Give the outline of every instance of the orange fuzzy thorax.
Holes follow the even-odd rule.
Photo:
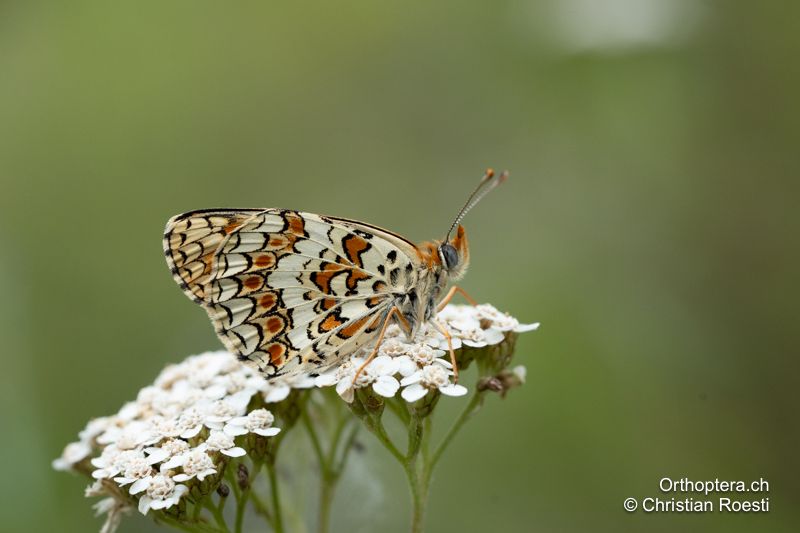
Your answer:
[[[441,259],[438,252],[438,248],[441,242],[442,241],[425,241],[418,246],[418,250],[420,254],[422,263],[430,269],[436,266],[441,267],[442,265]]]

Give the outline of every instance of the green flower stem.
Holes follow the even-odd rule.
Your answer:
[[[335,468],[338,477],[344,471],[350,452],[355,444],[355,440],[361,427],[356,423],[352,423],[350,431],[345,440],[345,445]]]
[[[308,413],[307,409],[304,409],[301,413],[301,420],[309,435],[313,448],[321,467],[325,461],[325,458],[319,438]]]
[[[279,492],[279,487],[274,462],[271,460],[267,460],[264,464],[268,474],[272,503],[273,528],[276,533],[283,533],[284,529],[281,508]]]
[[[237,500],[236,512],[234,530],[235,533],[241,533],[243,524],[244,513],[249,496],[251,492],[249,486],[247,489],[243,490],[240,496]]]
[[[307,410],[303,410],[301,414],[301,419],[309,435],[316,456],[319,464],[320,472],[320,488],[318,518],[318,532],[323,533],[329,532],[330,522],[330,512],[334,491],[335,479],[331,476],[330,465],[327,457],[322,448],[321,443]],[[330,446],[333,450],[334,445]]]
[[[368,428],[397,460],[402,464],[405,464],[406,460],[406,456],[399,451],[399,450],[391,440],[382,423],[380,418],[368,417],[366,420]]]
[[[211,497],[206,498],[206,507],[211,513],[220,531],[223,531],[227,533],[231,533],[226,523],[222,510],[224,506],[225,498],[220,498],[219,505],[215,505]]]
[[[443,439],[434,452],[428,463],[427,476],[429,479],[433,469],[436,465],[447,447],[455,436],[460,430],[466,421],[479,410],[483,402],[486,391],[476,391],[467,405],[453,424]]]
[[[395,414],[402,423],[407,426],[410,422],[410,417],[409,413],[407,409],[405,400],[399,399],[394,397],[386,400],[386,405],[389,407],[393,414]]]
[[[347,418],[342,416],[336,426],[327,457],[321,458],[321,482],[319,518],[318,529],[320,533],[327,533],[330,529],[330,523],[331,511],[336,485],[338,481],[340,472],[336,471],[334,465],[337,450],[342,432],[347,422]]]
[[[424,519],[428,497],[429,481],[424,475],[420,476],[416,463],[406,465],[405,469],[412,498],[412,522],[411,529],[412,533],[421,533],[424,529]]]
[[[188,525],[177,520],[167,515],[163,514],[156,519],[156,523],[162,523],[179,530],[191,533],[223,533],[223,531],[207,524],[200,522],[195,523],[192,525]]]
[[[301,419],[308,433],[320,467],[320,489],[318,519],[318,532],[327,533],[330,529],[330,521],[332,504],[335,493],[335,489],[355,440],[358,428],[358,424],[353,424],[353,428],[345,435],[345,431],[352,418],[347,414],[342,412],[337,401],[335,405],[337,422],[326,454],[307,409],[301,413]]]
[[[260,465],[257,463],[253,463],[251,471],[250,469],[251,474],[246,487],[239,489],[238,480],[233,480],[233,484],[236,496],[236,511],[234,529],[234,533],[241,533],[242,531],[246,505],[252,493],[252,487],[260,471]]]
[[[430,430],[430,419],[425,416],[426,411],[421,411],[413,407],[409,407],[410,415],[410,422],[408,426],[408,448],[403,466],[408,480],[412,502],[412,519],[411,532],[416,533],[423,532],[426,507],[428,498],[429,478],[426,474],[427,468],[426,453],[420,458],[420,451],[427,447],[428,433],[424,430]]]

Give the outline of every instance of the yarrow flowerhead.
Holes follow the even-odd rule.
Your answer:
[[[320,407],[324,394],[314,395],[313,389],[333,388],[357,416],[382,416],[384,402],[399,393],[415,416],[428,416],[439,394],[455,397],[467,394],[467,388],[456,382],[449,349],[455,350],[455,360],[460,367],[476,357],[498,350],[480,348],[498,345],[512,347],[516,333],[537,329],[538,324],[521,325],[516,319],[486,304],[477,307],[448,305],[435,317],[440,327],[430,323],[422,326],[417,337],[410,340],[397,324],[391,324],[378,348],[368,344],[323,374],[266,379],[225,351],[203,353],[166,367],[149,386],[143,388],[114,415],[93,419],[51,464],[55,469],[77,471],[95,481],[86,491],[87,497],[103,497],[94,508],[107,517],[101,533],[112,533],[120,523],[121,516],[133,507],[162,521],[179,520],[224,506],[224,501],[210,505],[207,500],[214,494],[224,499],[232,496],[231,486],[251,490],[258,469],[249,470],[245,460],[254,467],[273,457],[277,446],[269,448],[282,431],[280,425],[293,426],[301,409]],[[476,391],[493,390],[502,394],[525,381],[525,367],[507,368],[511,352],[496,359],[477,384]],[[406,407],[394,403],[392,408],[406,412]],[[468,359],[458,359],[469,352]]]
[[[96,508],[107,515],[104,531],[111,532],[118,524],[122,511],[131,507],[131,499],[141,513],[165,510],[177,504],[193,485],[219,474],[227,459],[243,457],[250,452],[235,442],[236,437],[250,431],[261,439],[276,436],[281,429],[272,426],[275,418],[264,406],[263,393],[270,387],[262,377],[227,352],[210,352],[187,358],[184,362],[166,367],[151,385],[140,390],[135,401],[126,403],[117,414],[92,420],[79,434],[79,440],[66,446],[61,456],[52,462],[56,470],[74,470],[88,474],[100,482],[113,484],[120,490],[109,490],[109,486],[97,485],[86,493],[91,496],[109,496]],[[223,430],[235,426],[241,420],[248,429],[244,432]],[[248,407],[252,402],[256,407],[248,414]]]

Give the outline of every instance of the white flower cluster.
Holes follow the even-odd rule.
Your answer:
[[[138,500],[138,508],[144,515],[151,509],[167,509],[177,504],[193,480],[201,481],[217,473],[224,456],[239,457],[246,454],[246,450],[236,445],[235,438],[250,433],[263,437],[278,435],[280,429],[273,427],[274,417],[267,409],[259,408],[247,411],[253,397],[260,394],[266,403],[284,399],[293,387],[313,385],[309,380],[268,382],[227,352],[221,351],[192,356],[181,363],[166,367],[151,385],[141,390],[136,400],[125,404],[117,414],[92,420],[79,435],[79,441],[67,445],[61,457],[53,461],[53,467],[59,470],[68,470],[88,459],[92,476],[97,482],[86,491],[88,496],[113,495],[96,506],[99,511],[108,511],[108,522],[118,522],[119,517],[111,515],[127,508],[127,504],[103,485],[112,482]]]
[[[237,445],[235,438],[249,434],[270,438],[280,432],[270,411],[259,406],[284,401],[293,389],[333,386],[344,401],[353,402],[355,389],[369,387],[381,396],[392,397],[399,391],[404,401],[415,402],[435,390],[450,396],[463,396],[468,390],[452,380],[454,374],[447,350],[448,340],[435,326],[427,326],[415,343],[409,343],[397,325],[388,328],[377,355],[354,380],[357,371],[372,351],[370,347],[362,349],[336,368],[315,377],[278,378],[269,381],[225,351],[210,352],[188,357],[183,363],[167,366],[151,385],[140,390],[136,400],[125,404],[117,414],[92,420],[79,434],[79,440],[66,446],[61,456],[52,463],[56,470],[78,469],[89,473],[97,481],[87,489],[87,496],[109,496],[95,506],[99,513],[108,513],[104,531],[112,531],[129,505],[130,498],[119,497],[126,491],[137,503],[141,513],[173,507],[190,490],[191,484],[219,474],[225,456],[234,458],[246,455],[247,450]],[[450,335],[453,349],[501,344],[509,332],[522,332],[536,329],[539,324],[525,325],[489,305],[469,306],[448,305],[436,318]],[[514,371],[524,380],[524,367]],[[247,409],[260,396],[255,408]]]
[[[414,343],[406,342],[405,336],[399,326],[393,325],[388,328],[377,355],[361,372],[354,382],[354,376],[375,346],[364,347],[341,365],[317,377],[314,383],[321,387],[335,385],[338,393],[346,402],[353,402],[355,389],[371,386],[375,393],[385,397],[392,397],[402,388],[401,397],[408,402],[415,402],[434,390],[450,396],[461,396],[467,393],[466,387],[452,382],[453,371],[448,352],[448,341],[439,329],[431,325],[425,327],[420,338]],[[502,343],[508,332],[523,332],[537,329],[539,324],[522,325],[513,317],[499,311],[488,303],[479,306],[448,305],[437,315],[437,319],[450,335],[453,349],[458,349],[463,346],[481,347]]]

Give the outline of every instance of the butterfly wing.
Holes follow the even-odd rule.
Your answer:
[[[175,280],[189,298],[201,305],[205,299],[205,286],[211,272],[214,253],[224,238],[251,217],[263,211],[263,209],[210,209],[190,212],[175,216],[168,221],[164,235],[163,244],[166,260]]]
[[[239,224],[222,237],[214,253],[204,264],[210,264],[210,271],[204,270],[186,283],[188,293],[199,294],[220,338],[230,350],[257,367],[268,376],[289,375],[304,372],[318,372],[335,364],[373,338],[394,303],[395,296],[415,283],[415,248],[412,243],[379,228],[348,220],[278,209],[267,209],[254,213],[246,211],[234,221]],[[193,289],[194,283],[202,283],[202,288]],[[198,266],[189,272],[199,272]]]

